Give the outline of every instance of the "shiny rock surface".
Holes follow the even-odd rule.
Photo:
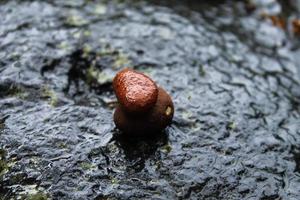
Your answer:
[[[285,1],[267,0],[237,1],[191,1],[158,0],[146,1],[123,0],[99,1],[78,0],[68,1],[29,1],[5,0],[0,2],[0,181],[0,199],[30,198],[40,194],[43,198],[66,200],[105,199],[269,199],[300,200],[300,120],[299,41],[289,32],[274,26],[270,20],[262,17],[261,13],[273,15],[283,14],[289,19],[297,16],[298,11]],[[129,139],[118,134],[112,119],[115,102],[111,81],[118,70],[130,66],[151,76],[158,85],[166,89],[172,97],[175,105],[175,114],[172,125],[159,137],[141,140]]]

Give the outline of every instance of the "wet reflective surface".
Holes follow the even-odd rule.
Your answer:
[[[299,104],[300,100],[298,39],[288,31],[273,25],[271,20],[262,17],[262,13],[272,15],[288,12],[287,18],[297,16],[295,5],[285,6],[273,0],[242,1],[187,1],[183,3],[176,1],[18,1],[13,0],[0,2],[0,48],[0,198],[7,199],[35,197],[40,194],[43,198],[58,199],[284,199],[295,200],[300,198],[299,150],[300,138]],[[129,65],[149,75],[170,93],[175,105],[175,115],[172,125],[157,138],[125,138],[115,129],[112,116],[116,101],[112,89],[112,79],[118,70]]]

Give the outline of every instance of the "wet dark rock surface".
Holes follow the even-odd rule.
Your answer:
[[[276,27],[269,21],[260,17],[260,12],[275,14],[282,12],[297,16],[296,10],[288,12],[276,1],[254,1],[250,4],[240,1],[185,1],[150,1],[146,2],[128,1],[11,1],[0,2],[0,159],[0,199],[48,198],[55,199],[282,199],[300,200],[300,131],[299,110],[300,96],[298,39],[291,34]],[[115,100],[112,90],[111,81],[116,72],[126,66],[131,66],[148,74],[172,95],[175,106],[175,116],[172,124],[165,132],[154,138],[124,138],[114,127],[112,116]]]

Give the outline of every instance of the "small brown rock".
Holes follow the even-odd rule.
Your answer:
[[[153,81],[147,76],[141,73],[128,69],[124,69],[118,73],[115,77],[113,81],[113,87],[117,98],[124,111],[130,113],[134,114],[138,114],[143,113],[151,109],[154,105],[157,99],[158,94],[158,90],[157,86],[154,81]]]
[[[114,114],[114,121],[117,127],[122,131],[127,134],[136,135],[140,135],[140,136],[148,134],[154,134],[158,133],[167,127],[171,122],[173,117],[174,111],[174,106],[170,96],[166,92],[166,91],[159,87],[158,92],[158,97],[156,102],[152,109],[145,113],[141,116],[135,116],[129,115],[123,110],[121,105],[119,104]]]

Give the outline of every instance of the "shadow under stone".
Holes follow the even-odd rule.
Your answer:
[[[156,153],[158,149],[159,148],[167,144],[168,142],[168,136],[166,132],[165,131],[159,134],[155,134],[151,136],[141,137],[130,136],[118,133],[115,134],[113,140],[115,140],[117,146],[121,148],[124,151],[125,157],[128,161],[133,163],[132,167],[136,171],[141,171],[145,166],[145,161],[150,158],[155,156]]]

